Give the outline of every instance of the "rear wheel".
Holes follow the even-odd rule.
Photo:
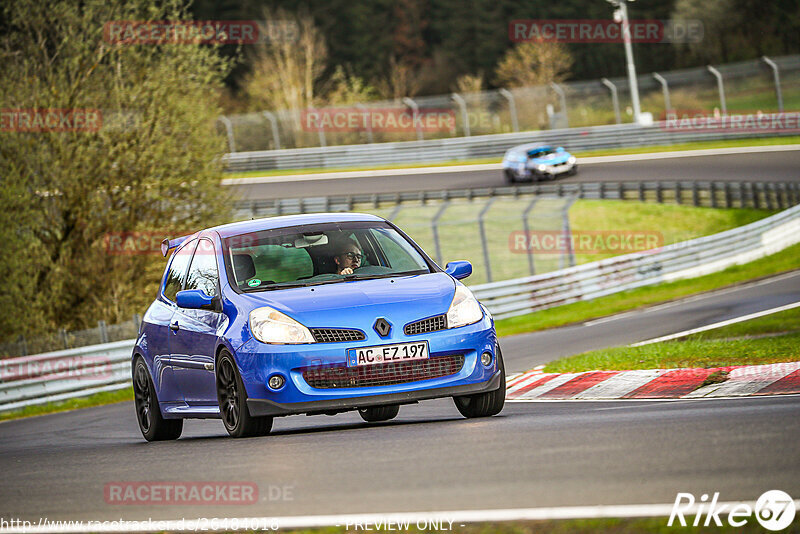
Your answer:
[[[173,440],[179,438],[182,432],[183,419],[164,419],[161,414],[159,404],[151,377],[143,358],[138,357],[134,365],[133,379],[134,401],[138,424],[144,438],[149,441]]]
[[[502,354],[498,345],[496,354],[498,367],[501,372],[501,381],[500,386],[497,390],[489,392],[466,396],[454,397],[454,402],[458,410],[463,416],[468,418],[487,417],[496,415],[503,409],[506,391],[505,382],[505,374]]]
[[[229,434],[234,438],[266,435],[271,429],[274,418],[267,416],[255,417],[250,415],[246,402],[246,392],[232,355],[226,351],[220,355],[217,365],[216,385],[221,417],[224,425]]]
[[[384,406],[371,407],[359,409],[359,414],[365,422],[378,422],[390,420],[397,416],[399,412],[399,405],[390,405]]]

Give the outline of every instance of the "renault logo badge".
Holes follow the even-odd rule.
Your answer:
[[[388,336],[391,330],[391,325],[386,319],[381,317],[376,320],[372,328],[382,337]]]

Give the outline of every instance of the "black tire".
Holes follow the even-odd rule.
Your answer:
[[[386,406],[382,406],[370,407],[359,409],[359,414],[364,421],[369,422],[378,422],[391,420],[399,414],[399,405],[388,405]]]
[[[182,432],[183,424],[183,419],[164,419],[161,413],[154,385],[144,359],[140,356],[135,359],[132,381],[133,381],[134,401],[138,424],[144,438],[148,441],[174,440],[179,438]]]
[[[571,176],[573,176],[577,174],[577,170],[578,170],[577,164],[570,169],[570,170],[568,174]]]
[[[246,402],[247,398],[244,386],[233,357],[229,352],[223,351],[217,361],[216,386],[221,418],[226,429],[231,436],[235,438],[267,435],[272,428],[273,418],[269,416],[263,416],[257,417],[250,415]]]
[[[494,391],[467,396],[454,397],[454,403],[461,414],[465,417],[469,418],[488,417],[496,415],[503,409],[505,399],[506,387],[504,365],[500,348],[497,346],[497,360],[499,368],[501,372],[501,383],[499,388]]]
[[[517,182],[516,178],[514,175],[513,171],[509,170],[505,170],[504,172],[505,182],[509,184],[513,184]]]

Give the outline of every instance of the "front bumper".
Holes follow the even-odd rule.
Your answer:
[[[306,402],[283,404],[265,399],[248,399],[247,403],[250,414],[254,416],[280,416],[300,414],[306,414],[310,415],[348,411],[374,406],[415,403],[422,400],[490,392],[504,386],[502,372],[498,369],[487,382],[429,389],[420,389],[406,392]]]
[[[401,335],[382,340],[375,332],[368,332],[365,340],[356,342],[320,343],[301,345],[268,345],[250,340],[236,351],[236,358],[247,394],[250,413],[254,415],[286,415],[304,413],[325,413],[350,410],[368,406],[410,403],[433,398],[472,394],[497,389],[500,380],[496,357],[497,336],[490,318],[486,316],[480,321],[472,325],[412,336]],[[463,366],[453,374],[386,385],[369,385],[361,387],[311,387],[302,374],[308,368],[342,367],[347,365],[346,349],[423,340],[428,342],[430,359],[451,355],[463,355]],[[285,384],[274,391],[267,386],[269,378],[277,374],[285,378]],[[490,365],[485,366],[480,363],[480,355],[487,350],[494,356]]]
[[[504,172],[509,172],[517,178],[530,178],[535,175],[540,176],[556,176],[569,172],[575,167],[577,162],[570,163],[568,160],[562,163],[550,165],[546,165],[544,170],[539,170],[537,166],[528,168],[525,164],[504,162],[503,166]]]

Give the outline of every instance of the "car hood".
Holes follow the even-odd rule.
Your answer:
[[[533,164],[542,164],[549,165],[560,164],[565,162],[570,158],[570,154],[566,152],[557,153],[546,156],[534,158],[530,158],[529,162]]]
[[[262,306],[271,306],[309,327],[334,327],[370,329],[377,317],[383,317],[395,325],[447,312],[455,291],[455,281],[446,273],[429,273],[429,274],[344,282],[299,288],[251,293],[240,295],[248,302],[250,310]]]

